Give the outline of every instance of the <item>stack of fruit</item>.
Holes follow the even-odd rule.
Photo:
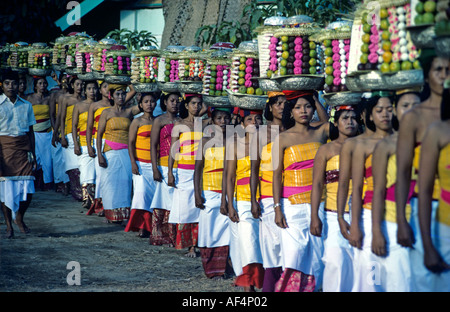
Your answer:
[[[436,8],[437,12],[435,19],[436,23],[435,27],[435,31],[437,36],[446,36],[450,35],[450,1],[448,0],[438,0]]]
[[[107,62],[105,66],[105,74],[112,76],[131,76],[131,54],[124,46],[116,45],[111,47],[111,48],[107,55]]]
[[[159,54],[155,47],[144,47],[139,51],[135,52],[136,57],[132,60],[131,75],[131,79],[133,83],[156,83],[157,79],[158,69],[158,56]]]
[[[78,46],[75,57],[77,70],[80,74],[90,73],[93,72],[94,63],[95,55],[95,47],[97,43],[98,42],[91,40],[89,40]]]
[[[203,89],[202,93],[206,95],[217,96],[227,96],[228,94],[226,90],[230,89],[231,66],[230,65],[229,51],[225,50],[220,50],[213,53],[209,59],[207,59],[207,63],[203,80]]]
[[[362,31],[363,33],[361,37],[362,43],[359,56],[358,70],[379,70],[383,73],[395,73],[401,70],[419,69],[420,65],[417,60],[419,54],[410,37],[409,33],[406,28],[411,22],[411,4],[407,1],[402,1],[406,3],[391,6],[381,7],[379,16],[373,15],[371,20],[366,13],[362,15]],[[381,18],[379,24],[375,23],[377,18]]]
[[[54,66],[59,68],[56,69],[60,69],[61,66],[65,65],[66,57],[66,45],[68,41],[70,38],[69,37],[61,36],[55,40],[55,43],[53,47],[52,60],[53,67]]]
[[[323,66],[318,66],[318,73],[320,74],[324,73],[325,77],[325,81],[324,90],[326,93],[343,91],[348,91],[346,84],[346,78],[348,71],[348,66],[350,51],[351,23],[343,21],[338,21],[332,23],[325,29],[313,37],[320,41],[320,49],[318,53],[319,56],[318,63]]]
[[[52,68],[51,59],[52,61],[52,55],[51,57],[52,50],[47,48],[47,49],[43,48],[45,49],[32,49],[29,51],[28,62],[28,66],[29,68],[40,69],[45,69],[47,70]]]
[[[115,45],[117,45],[117,43],[114,39],[106,38],[99,41],[95,48],[95,53],[93,66],[93,70],[99,72],[105,72],[106,68],[107,58],[107,54],[110,49]]]
[[[180,54],[179,61],[179,66],[178,70],[179,76],[181,81],[202,81],[204,74],[205,66],[206,60],[205,62],[206,53],[203,53],[201,48],[196,46],[186,47]]]
[[[257,35],[258,49],[260,73],[261,78],[270,78],[273,72],[276,72],[278,68],[277,66],[278,64],[276,47],[278,42],[278,38],[274,37],[274,33],[282,27],[283,23],[286,19],[286,17],[274,16],[264,19],[264,25],[257,27],[254,31]]]
[[[11,68],[18,70],[21,69],[27,69],[28,67],[28,49],[29,51],[28,43],[24,42],[17,42],[11,50],[10,60],[10,64]]]
[[[259,64],[258,51],[256,43],[250,42],[242,42],[238,49],[233,52],[231,56],[231,76],[229,89],[234,93],[253,95],[263,95],[263,90],[259,86],[258,80],[254,79],[259,77]]]
[[[414,16],[413,23],[416,26],[424,25],[435,24],[439,18],[437,10],[437,0],[416,0],[410,2],[413,3],[415,12]]]
[[[180,81],[179,70],[179,55],[185,48],[184,46],[180,46],[176,45],[177,46],[169,46],[163,51],[159,60],[158,69],[158,81],[165,83],[172,82],[176,82]]]

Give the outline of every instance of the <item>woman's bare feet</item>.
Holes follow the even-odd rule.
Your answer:
[[[187,257],[194,258],[198,255],[196,255],[195,247],[193,246],[191,247],[190,247],[188,251],[185,255]]]

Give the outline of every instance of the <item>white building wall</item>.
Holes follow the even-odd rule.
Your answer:
[[[159,46],[161,45],[161,41],[164,28],[164,19],[163,12],[162,8],[158,8],[154,9],[147,9],[129,10],[125,10],[121,11],[120,18],[120,29],[128,29],[132,31],[136,30],[140,31],[144,30],[149,31],[156,37]]]

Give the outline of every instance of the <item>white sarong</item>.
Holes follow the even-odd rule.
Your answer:
[[[38,166],[38,169],[42,169],[43,173],[43,179],[44,183],[49,183],[53,182],[53,170],[52,149],[48,147],[51,146],[52,136],[52,132],[34,132],[35,140],[35,148],[36,162]]]
[[[275,223],[275,214],[273,206],[274,205],[273,198],[265,198],[260,201],[261,212],[260,233],[260,242],[264,268],[271,268],[282,267],[281,250],[280,233],[280,229]]]
[[[230,243],[230,234],[229,223],[231,222],[228,217],[220,213],[220,209],[222,194],[214,191],[203,191],[203,196],[205,200],[204,209],[200,209],[199,217],[198,240],[198,247],[204,247],[211,248],[224,246],[228,246]]]
[[[280,229],[281,245],[283,265],[283,269],[290,268],[315,277],[316,285],[316,289],[320,289],[322,285],[323,267],[322,259],[323,253],[323,242],[322,237],[313,236],[310,232],[311,210],[310,204],[298,204],[292,205],[288,199],[283,198],[281,203],[283,212],[287,223],[287,228]],[[324,211],[323,207],[324,205],[322,202],[319,209],[319,218],[323,220]]]
[[[152,164],[138,161],[136,161],[139,171],[140,175],[132,174],[133,186],[133,197],[131,207],[131,209],[139,209],[148,211],[153,212],[151,206],[156,187],[157,182],[153,180]]]
[[[231,242],[237,243],[237,250],[232,251],[235,253],[238,251],[238,256],[240,259],[241,273],[243,267],[253,263],[258,263],[262,264],[263,260],[260,245],[259,236],[260,218],[254,219],[251,213],[251,202],[247,201],[236,201],[235,208],[239,217],[239,221],[236,225],[237,231],[235,239],[230,241],[230,255],[231,253]]]
[[[61,148],[63,149],[65,165],[65,170],[67,173],[67,171],[79,168],[78,161],[78,157],[74,152],[74,144],[73,139],[71,134],[69,134],[65,136],[68,144],[68,148]]]
[[[324,265],[323,278],[323,292],[348,292],[352,290],[353,280],[353,248],[345,238],[341,234],[336,212],[330,211],[325,211],[324,219],[322,220],[323,228],[322,234],[324,247],[324,251],[322,261]],[[349,223],[349,214],[344,214],[344,219]]]
[[[170,211],[172,207],[173,197],[174,188],[167,185],[168,179],[168,167],[162,166],[158,166],[158,170],[160,171],[162,177],[162,181],[160,182],[155,181],[156,187],[153,199],[151,205],[151,209],[162,209]],[[176,183],[177,180],[177,169],[174,167],[173,172]]]
[[[27,201],[27,195],[35,193],[34,180],[32,179],[19,179],[22,177],[4,177],[0,179],[0,201],[7,207],[12,211],[12,219],[15,220],[17,211],[19,210],[19,206],[21,201]]]
[[[127,149],[122,149],[118,150],[111,150],[103,154],[107,164],[107,168],[101,168],[101,176],[102,200],[104,209],[126,208],[131,206],[132,175],[131,168],[131,163]]]
[[[96,177],[95,176],[95,159],[89,156],[88,151],[86,146],[80,146],[82,154],[77,156],[78,158],[79,167],[80,173],[80,183],[81,185],[86,184],[95,184]]]
[[[52,155],[53,165],[53,169],[54,183],[68,183],[69,181],[69,177],[66,172],[65,161],[64,152],[62,147],[60,143],[56,142],[56,146],[55,148],[52,144],[50,148]]]
[[[98,154],[96,150],[97,149],[97,145],[96,144],[97,141],[94,137],[93,142],[93,148],[96,155],[94,159],[95,173],[95,182],[96,186],[95,191],[95,199],[101,198],[101,181],[100,183],[101,177],[101,173],[102,171],[100,165],[99,167],[98,158]],[[102,144],[101,149],[102,151],[104,144],[104,140],[102,140]]]
[[[173,197],[172,208],[169,217],[169,223],[183,224],[190,223],[198,223],[199,217],[200,209],[196,208],[195,205],[194,184],[193,180],[194,174],[194,170],[182,169],[178,168],[177,173],[178,178],[177,179],[176,186],[173,192]]]

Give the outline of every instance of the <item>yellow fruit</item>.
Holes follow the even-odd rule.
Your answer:
[[[382,73],[386,73],[390,72],[390,65],[387,63],[383,63],[380,68],[380,70]]]
[[[245,71],[246,67],[246,65],[244,64],[240,64],[239,67],[240,72],[241,71]]]
[[[365,33],[364,35],[363,33],[362,40],[365,44],[366,43],[370,43],[370,34]]]
[[[325,64],[328,65],[333,65],[334,61],[333,61],[332,57],[327,57],[325,60]]]
[[[388,17],[388,13],[387,9],[383,8],[381,9],[380,10],[380,18],[383,19]]]
[[[254,94],[255,93],[255,89],[253,87],[249,87],[248,89],[247,87],[247,94]]]
[[[381,35],[382,39],[385,40],[389,40],[390,38],[390,32],[388,30],[384,30]]]
[[[281,41],[284,42],[288,42],[288,36],[281,36]]]
[[[382,49],[385,51],[390,51],[391,49],[391,42],[389,41],[383,41],[382,44]]]
[[[387,52],[384,52],[382,56],[384,63],[390,63],[392,59],[392,53],[389,51],[385,51]]]

